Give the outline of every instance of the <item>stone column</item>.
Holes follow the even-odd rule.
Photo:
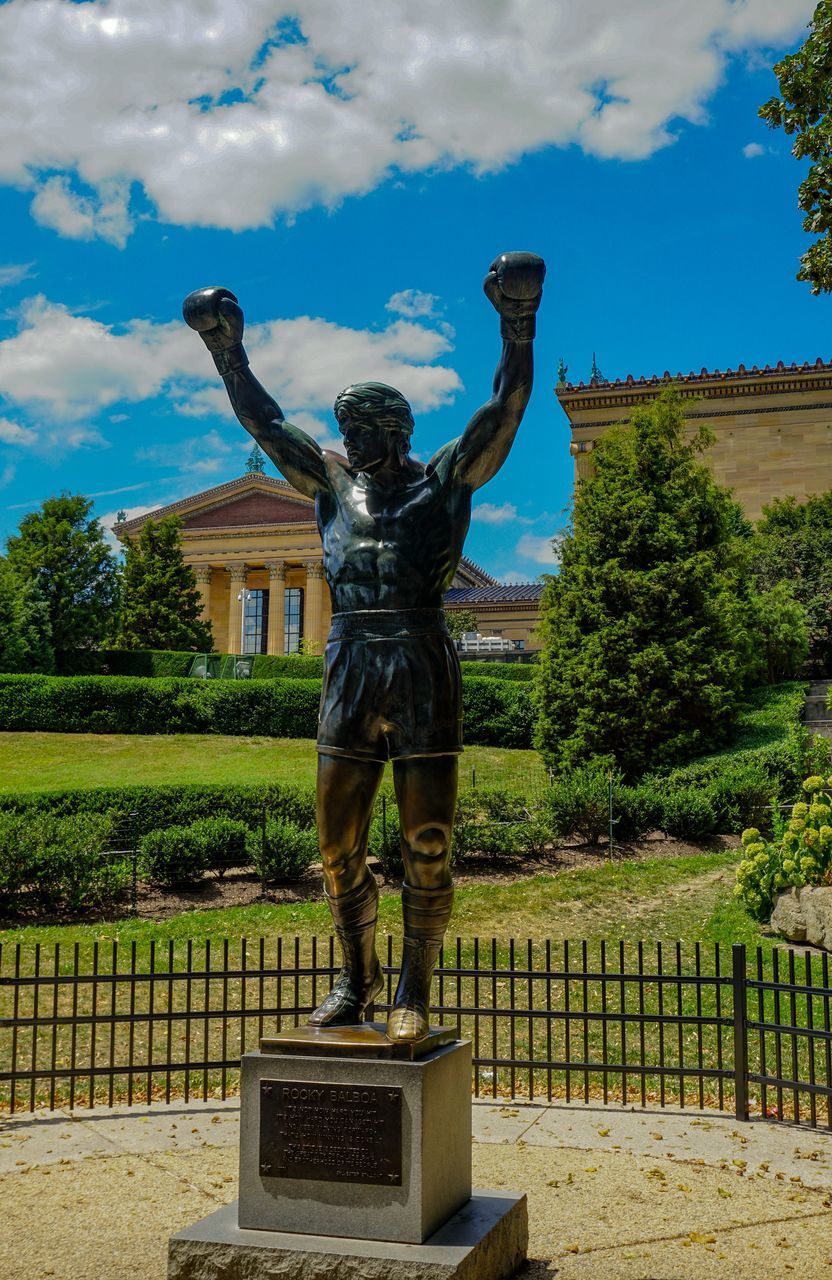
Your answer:
[[[285,601],[286,567],[285,560],[266,564],[269,575],[269,604],[267,646],[267,654],[280,656],[284,654]]]
[[[197,587],[199,591],[201,599],[201,616],[204,621],[210,622],[210,617],[209,598],[212,569],[210,566],[195,566],[194,571]]]
[[[306,560],[305,564],[306,572],[306,591],[304,613],[304,639],[314,652],[323,653],[324,639],[322,635],[323,573],[323,566],[321,560]]]
[[[225,566],[230,576],[229,610],[228,617],[227,651],[233,654],[240,653],[243,612],[243,601],[240,597],[246,586],[247,569],[245,564],[233,564]]]

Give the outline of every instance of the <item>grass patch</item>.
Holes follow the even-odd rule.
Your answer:
[[[0,794],[109,786],[176,783],[236,784],[284,782],[313,785],[316,771],[316,746],[312,740],[189,734],[171,735],[130,735],[0,732]],[[470,785],[475,770],[477,785],[513,787],[520,791],[546,786],[546,772],[536,751],[469,746],[461,759],[460,784]]]

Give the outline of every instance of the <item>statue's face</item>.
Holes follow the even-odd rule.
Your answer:
[[[356,420],[344,413],[339,419],[339,429],[343,438],[348,461],[354,470],[372,472],[389,460],[393,438],[390,431],[385,428],[364,420]]]

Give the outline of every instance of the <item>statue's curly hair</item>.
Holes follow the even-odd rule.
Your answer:
[[[410,405],[400,392],[386,384],[368,382],[350,385],[339,394],[334,403],[335,418],[340,422],[343,416],[348,416],[355,421],[363,422],[399,432],[408,442],[415,425]]]

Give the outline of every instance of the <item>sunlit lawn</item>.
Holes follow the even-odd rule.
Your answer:
[[[187,734],[164,736],[0,732],[0,794],[66,788],[166,783],[195,783],[228,784],[276,782],[313,783],[316,765],[315,742],[308,740]],[[545,771],[536,752],[470,746],[461,759],[461,778],[468,784],[474,769],[478,785],[513,786],[521,789],[545,785]]]

